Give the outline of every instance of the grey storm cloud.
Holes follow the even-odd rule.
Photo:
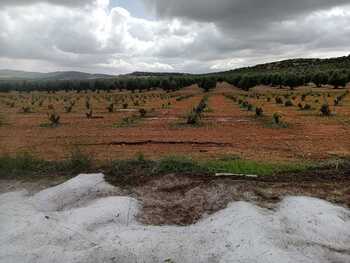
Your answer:
[[[241,26],[239,25],[260,24],[263,22],[271,22],[285,20],[292,18],[298,15],[306,14],[315,11],[327,9],[338,6],[349,4],[349,0],[295,0],[291,1],[277,0],[190,0],[144,0],[147,6],[152,9],[159,17],[176,17],[205,22],[236,22],[230,25],[234,28]]]
[[[337,7],[343,7],[350,4],[349,0],[296,0],[290,1],[272,0],[172,0],[144,0],[148,10],[152,12],[160,19],[170,19],[174,18],[203,23],[213,23],[221,34],[215,36],[202,34],[196,40],[193,45],[196,52],[201,52],[201,56],[208,59],[221,58],[231,55],[235,57],[245,56],[249,54],[259,56],[268,54],[272,57],[279,54],[283,56],[293,50],[297,54],[304,55],[306,49],[318,48],[323,49],[345,49],[350,37],[350,31],[347,25],[350,21],[348,14],[333,18],[318,16],[317,13],[327,11]],[[304,49],[304,53],[299,51]]]
[[[53,70],[69,69],[82,70],[87,69],[92,72],[124,73],[136,70],[143,71],[182,71],[195,73],[222,70],[286,58],[305,57],[325,57],[341,55],[347,55],[350,38],[350,0],[186,0],[141,0],[154,19],[136,18],[124,8],[113,6],[119,1],[94,0],[0,0],[0,65],[18,69],[47,70],[48,65]]]

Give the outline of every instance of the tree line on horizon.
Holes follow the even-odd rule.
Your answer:
[[[235,72],[223,74],[192,75],[176,76],[161,76],[139,77],[121,77],[104,79],[84,80],[52,80],[48,81],[42,80],[0,80],[0,92],[21,91],[19,92],[42,91],[52,92],[61,91],[75,91],[79,92],[89,90],[96,91],[100,90],[109,91],[115,90],[142,91],[147,91],[158,88],[168,91],[173,91],[180,90],[185,87],[195,84],[207,91],[215,87],[217,82],[224,81],[243,90],[248,90],[258,85],[263,85],[275,87],[288,87],[292,89],[296,87],[313,83],[318,87],[325,85],[331,85],[335,88],[343,87],[350,82],[350,70],[344,69],[340,70],[314,71],[297,72],[289,71],[277,72],[258,72],[254,71],[250,72]]]

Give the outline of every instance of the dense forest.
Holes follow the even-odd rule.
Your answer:
[[[105,78],[82,80],[0,80],[0,92],[6,92],[15,90],[20,91],[45,91],[74,90],[78,91],[89,90],[124,90],[139,91],[150,90],[154,88],[160,88],[167,91],[178,90],[182,88],[193,84],[197,84],[204,89],[208,90],[214,87],[217,81],[225,81],[244,90],[248,90],[257,85],[267,85],[277,87],[288,87],[292,89],[298,86],[305,85],[312,83],[319,87],[323,85],[331,85],[335,88],[344,87],[350,80],[350,56],[337,58],[327,59],[296,59],[270,63],[223,72],[199,75],[176,73],[153,73],[139,72],[132,74],[110,78]]]

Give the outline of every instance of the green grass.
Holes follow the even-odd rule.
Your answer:
[[[0,157],[0,177],[30,176],[42,176],[58,174],[75,175],[81,173],[88,172],[92,171],[92,158],[88,155],[84,154],[76,149],[71,152],[69,158],[63,161],[47,161],[40,159],[29,153],[25,152],[19,153],[13,156],[6,155]]]
[[[48,162],[38,159],[28,153],[19,153],[14,156],[9,156],[7,155],[0,157],[0,177],[9,176],[9,177],[14,176],[20,175],[27,176],[25,175],[39,174],[47,172],[50,170],[51,166]]]
[[[209,161],[203,164],[211,173],[222,173],[245,174],[264,176],[267,176],[279,173],[286,172],[286,173],[291,172],[301,172],[306,170],[312,168],[311,165],[303,163],[268,163],[258,162],[246,160],[242,160],[238,159],[239,160],[217,161]]]
[[[205,166],[204,166],[200,163],[195,161],[190,158],[178,156],[170,156],[160,159],[157,163],[157,165],[155,171],[157,174],[174,173],[207,173],[209,172],[209,169]]]
[[[216,173],[250,174],[261,176],[267,176],[279,173],[298,172],[302,172],[311,169],[317,168],[317,166],[306,163],[270,163],[258,162],[247,160],[242,160],[238,158],[226,158],[217,160],[201,161],[196,161],[190,158],[178,156],[170,156],[159,160],[135,159],[114,161],[109,172],[109,176],[122,177],[132,173],[144,176],[159,175],[175,173],[178,174],[205,174],[212,175]]]
[[[91,157],[83,153],[78,149],[75,149],[65,161],[49,161],[41,160],[27,153],[21,153],[14,156],[4,156],[0,157],[0,177],[27,176],[50,176],[58,174],[67,175],[76,175],[80,173],[84,173],[102,171],[113,181],[120,181],[127,182],[143,176],[155,176],[169,174],[199,174],[213,175],[217,173],[249,174],[261,176],[267,176],[279,173],[288,173],[301,172],[314,169],[322,169],[322,164],[296,163],[266,163],[240,159],[236,156],[229,156],[217,160],[197,161],[187,157],[176,156],[172,156],[155,160],[146,159],[141,153],[136,158],[125,160],[116,160],[106,163],[98,163]]]

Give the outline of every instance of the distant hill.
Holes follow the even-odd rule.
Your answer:
[[[315,58],[307,59],[292,59],[262,64],[250,67],[245,67],[227,71],[213,73],[208,75],[225,75],[229,74],[262,73],[275,73],[298,72],[311,72],[333,70],[350,70],[350,55],[348,56],[340,57],[336,58],[320,59]]]
[[[195,74],[172,72],[135,72],[123,75],[118,75],[122,77],[179,77],[223,76],[249,74],[272,73],[303,73],[313,74],[320,71],[341,70],[350,70],[350,55],[342,57],[323,59],[314,58],[306,59],[292,59],[256,65],[257,66],[245,67],[226,71],[204,74]],[[0,70],[0,80],[78,80],[101,79],[113,78],[118,76],[109,75],[105,74],[92,74],[75,71],[63,71],[47,73],[30,72],[10,70]]]
[[[74,71],[63,71],[46,73],[32,72],[10,70],[4,69],[6,70],[0,70],[0,80],[86,80],[91,79],[108,78],[115,77],[115,76],[104,74],[91,74],[82,72]]]
[[[334,70],[350,70],[350,55],[348,56],[333,58],[324,59],[314,58],[306,59],[302,58],[298,59],[292,59],[274,62],[266,63],[248,67],[244,67],[226,71],[203,74],[176,73],[160,72],[134,72],[122,76],[137,77],[170,77],[193,76],[206,76],[244,74],[269,73],[282,73],[293,72],[295,73],[312,72]]]
[[[186,76],[190,75],[192,74],[185,73],[181,73],[173,72],[175,73],[165,72],[135,72],[124,75],[124,76],[137,77],[166,77],[175,76],[173,77]]]

